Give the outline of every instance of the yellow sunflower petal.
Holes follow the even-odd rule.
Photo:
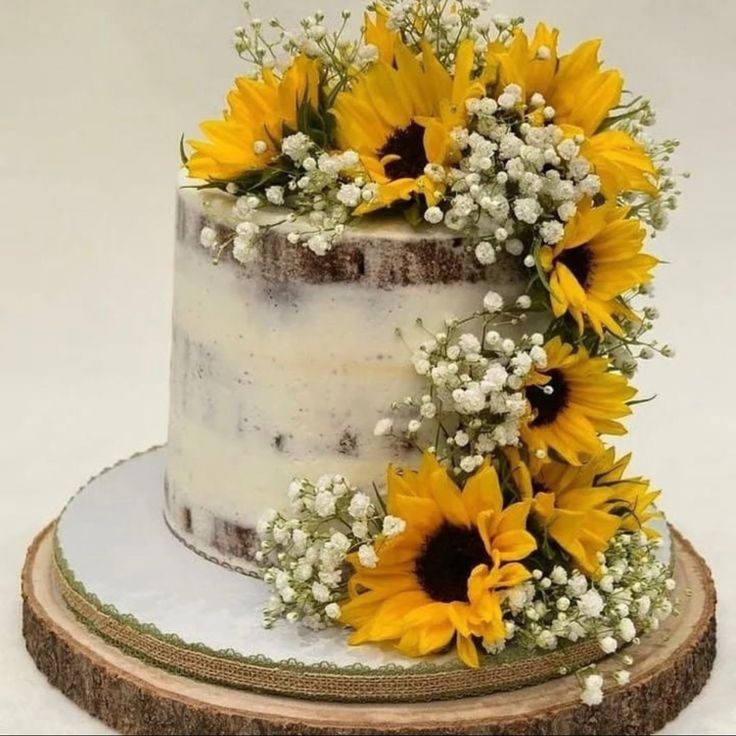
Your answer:
[[[560,287],[565,296],[565,301],[574,308],[583,309],[587,306],[587,297],[584,289],[577,280],[570,270],[563,264],[556,265],[556,274],[559,280]]]
[[[652,161],[641,144],[637,143],[627,134],[622,131],[604,131],[586,140],[581,147],[581,153],[591,164],[595,172],[601,179],[603,196],[613,202],[620,193],[630,191],[639,191],[652,195],[656,194],[658,190],[656,183],[656,170]]]
[[[465,505],[460,491],[444,470],[438,470],[431,475],[429,486],[433,498],[446,521],[456,526],[467,527],[471,526],[471,519]]]
[[[493,549],[499,552],[501,561],[514,561],[523,559],[537,549],[537,543],[533,535],[526,531],[527,518],[531,507],[531,500],[513,504],[503,511],[499,516],[496,524],[495,535],[492,543]]]
[[[471,610],[470,606],[466,603],[456,601],[448,604],[447,613],[449,619],[457,631],[464,636],[471,636],[470,624]]]
[[[558,69],[548,94],[547,102],[556,109],[555,121],[558,125],[565,124],[576,126],[582,129],[586,135],[591,135],[597,131],[603,121],[619,102],[621,96],[623,81],[619,72],[615,70],[601,72],[598,57],[601,41],[594,39],[581,44],[572,52],[560,59]]]
[[[436,652],[445,648],[450,642],[455,634],[455,629],[450,621],[445,622],[421,629],[419,634],[418,651],[421,656]]]
[[[374,45],[378,49],[379,59],[389,64],[393,63],[394,57],[394,50],[397,44],[398,34],[388,28],[388,21],[389,15],[387,10],[381,5],[376,5],[374,14],[366,13],[364,17],[364,38],[366,45]]]
[[[473,641],[470,637],[464,636],[458,633],[456,643],[458,656],[468,667],[475,668],[479,668],[479,658],[477,648]]]
[[[516,447],[507,447],[504,452],[509,462],[513,479],[518,490],[523,500],[531,499],[534,493],[532,479],[527,465],[521,461],[520,453]]]
[[[498,579],[496,585],[497,588],[511,588],[521,584],[532,578],[532,575],[525,566],[517,562],[501,565],[498,571]]]
[[[395,498],[389,510],[391,514],[403,519],[410,519],[417,530],[424,534],[434,530],[442,524],[445,518],[441,508],[433,499],[399,495]]]
[[[494,548],[500,552],[501,560],[505,562],[521,560],[527,557],[537,549],[537,543],[533,535],[526,531],[521,531],[517,530],[500,533],[494,538],[493,542]]]
[[[486,459],[478,471],[469,478],[464,487],[462,494],[462,500],[466,507],[469,518],[474,521],[480,513],[489,509],[500,513],[503,506],[503,497],[496,471]]]

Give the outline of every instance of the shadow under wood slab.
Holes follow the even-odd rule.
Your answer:
[[[417,734],[564,734],[653,733],[675,717],[703,687],[709,676],[715,654],[715,594],[709,570],[690,544],[675,532],[676,573],[683,611],[637,647],[630,685],[608,691],[601,707],[589,708],[580,703],[577,682],[570,676],[514,692],[435,703],[409,704],[343,704],[314,702],[252,693],[206,684],[168,673],[122,653],[86,629],[67,608],[53,582],[53,525],[40,533],[29,550],[22,576],[24,636],[31,656],[50,682],[83,708],[124,734],[359,734],[388,733]],[[604,662],[600,669],[612,668],[614,663]]]

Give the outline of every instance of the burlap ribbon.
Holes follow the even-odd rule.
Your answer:
[[[294,661],[274,662],[260,656],[247,657],[233,652],[218,652],[184,642],[101,606],[68,578],[57,558],[54,567],[56,585],[66,604],[76,617],[95,633],[124,652],[170,672],[198,680],[228,687],[304,699],[339,702],[416,702],[454,699],[511,690],[542,682],[576,670],[603,658],[604,654],[596,641],[581,642],[543,654],[521,652],[515,661],[495,662],[493,657],[485,657],[480,669],[468,669],[454,663],[432,664],[424,661],[409,669],[395,665],[372,669],[359,666],[344,668],[328,663],[308,665]],[[278,635],[276,631],[264,632],[264,636]]]

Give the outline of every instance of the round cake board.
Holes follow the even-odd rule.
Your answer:
[[[603,704],[592,709],[579,702],[579,685],[572,675],[507,693],[428,703],[335,703],[264,694],[203,682],[166,671],[127,654],[93,632],[71,611],[59,581],[56,523],[40,533],[29,550],[23,573],[24,633],[30,654],[49,680],[83,708],[123,733],[198,734],[290,733],[504,733],[525,734],[568,733],[652,733],[674,717],[700,690],[708,678],[715,654],[715,593],[707,566],[687,542],[673,533],[681,615],[673,617],[632,651],[635,659],[630,685],[608,689]],[[621,666],[607,659],[598,666],[604,674]],[[191,560],[211,568],[216,567],[181,547]],[[243,584],[248,579],[223,569],[222,573]]]

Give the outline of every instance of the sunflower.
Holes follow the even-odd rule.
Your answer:
[[[428,42],[423,42],[421,60],[398,38],[394,45],[394,66],[382,59],[357,76],[350,89],[337,96],[332,112],[336,121],[336,141],[339,148],[356,150],[370,179],[378,185],[377,195],[370,201],[358,207],[355,214],[362,214],[389,206],[400,200],[408,200],[416,193],[423,194],[430,206],[437,202],[437,192],[441,185],[424,174],[429,163],[445,167],[457,159],[458,151],[451,136],[452,130],[466,122],[465,102],[468,98],[480,96],[484,91],[483,83],[473,79],[474,49],[472,40],[463,41],[457,50],[454,77],[441,65]]]
[[[236,87],[228,94],[228,108],[222,120],[205,121],[200,127],[208,141],[187,141],[194,151],[187,163],[189,176],[215,182],[231,181],[248,172],[263,169],[279,155],[278,147],[285,126],[293,130],[297,125],[297,112],[301,104],[307,102],[316,108],[318,103],[319,66],[317,61],[299,55],[280,79],[269,69],[263,69],[262,79],[240,77],[235,80]]]
[[[599,454],[603,448],[599,434],[625,435],[625,428],[616,420],[631,413],[627,403],[636,393],[623,376],[610,372],[607,358],[591,358],[583,346],[577,350],[557,337],[546,343],[547,365],[543,370],[539,370],[526,390],[526,397],[531,409],[528,421],[522,425],[521,436],[533,457],[553,450],[568,464],[580,465],[591,457]]]
[[[576,216],[567,224],[562,240],[555,246],[541,248],[541,265],[549,274],[552,310],[556,318],[569,312],[575,319],[582,334],[585,318],[601,338],[605,327],[620,337],[624,333],[614,316],[621,315],[632,316],[630,311],[617,298],[628,290],[651,281],[651,271],[658,263],[657,258],[641,253],[646,232],[637,220],[628,218],[628,209],[609,204],[594,208],[588,203],[581,206]]]
[[[478,653],[472,637],[480,637],[487,646],[505,638],[501,607],[503,591],[530,579],[529,571],[520,562],[536,549],[536,540],[525,528],[531,502],[519,502],[505,508],[496,471],[487,463],[468,480],[462,493],[432,455],[426,452],[419,471],[400,474],[391,467],[388,473],[388,512],[406,521],[406,531],[395,537],[386,539],[377,546],[378,562],[375,568],[364,568],[355,555],[350,559],[356,570],[348,583],[349,599],[342,607],[342,622],[356,629],[349,641],[355,645],[370,642],[391,642],[407,656],[421,656],[444,649],[455,639],[458,656],[467,666],[478,667]]]
[[[587,159],[601,180],[603,196],[613,200],[623,191],[639,191],[653,195],[657,193],[655,168],[644,148],[625,132],[612,130],[601,131],[601,126],[620,103],[624,80],[616,69],[602,70],[599,58],[601,40],[591,40],[581,44],[569,54],[559,57],[558,52],[558,31],[539,23],[531,40],[522,29],[517,30],[509,46],[497,43],[491,44],[487,53],[485,79],[495,82],[497,94],[512,82],[522,87],[525,101],[530,102],[533,95],[538,92],[555,111],[554,122],[563,128],[570,138],[581,133],[585,139],[581,147],[581,155]],[[543,121],[540,110],[537,114],[538,125]]]
[[[597,556],[607,549],[611,539],[624,524],[624,519],[617,511],[616,503],[634,489],[646,489],[648,484],[640,479],[621,480],[629,458],[616,461],[614,449],[609,448],[579,467],[556,462],[545,463],[533,476],[515,448],[509,448],[506,453],[515,483],[522,497],[532,500],[532,515],[554,542],[571,557],[577,567],[588,576],[598,577],[600,564]]]

